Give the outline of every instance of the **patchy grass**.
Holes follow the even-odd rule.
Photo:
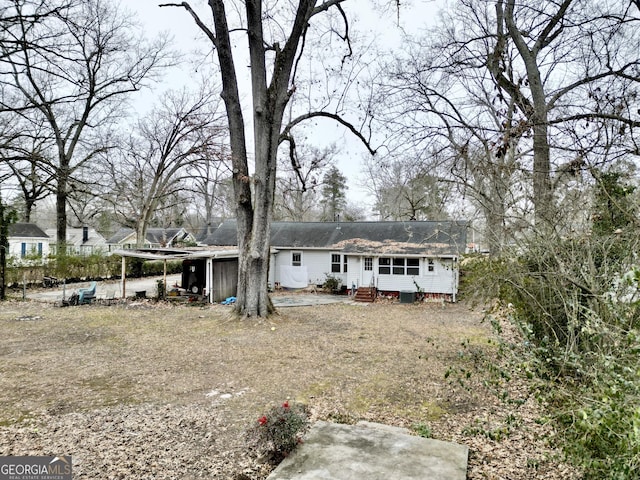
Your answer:
[[[238,321],[222,306],[191,307],[148,303],[128,305],[57,308],[31,303],[8,302],[0,307],[0,454],[46,451],[53,445],[72,454],[83,454],[84,462],[74,472],[78,478],[91,478],[90,452],[120,452],[124,459],[141,453],[133,448],[167,451],[169,443],[191,431],[193,436],[181,440],[179,453],[172,452],[176,465],[190,465],[190,478],[232,478],[241,470],[252,478],[264,478],[268,472],[257,467],[242,443],[243,432],[260,412],[288,398],[308,404],[313,418],[349,423],[362,419],[417,429],[420,434],[472,444],[489,431],[494,432],[504,424],[504,412],[490,412],[495,403],[483,389],[482,362],[496,354],[489,326],[463,305],[407,305],[378,303],[364,306],[344,304],[283,309],[267,321]],[[471,455],[469,478],[485,478],[487,457]],[[122,435],[134,435],[125,448],[108,434],[91,434],[92,430],[112,432],[115,422],[125,426]],[[114,456],[104,457],[102,469],[117,477]],[[60,434],[72,423],[75,441]],[[134,465],[128,467],[126,478],[140,478]],[[537,478],[526,466],[523,475],[510,478]],[[526,457],[537,468],[548,460]],[[523,426],[512,421],[504,435]],[[207,466],[194,459],[200,455],[209,459]],[[34,439],[30,425],[38,425],[38,438]],[[503,423],[496,427],[489,421],[494,417]],[[529,436],[527,448],[537,450]],[[172,431],[173,438],[159,431]],[[149,462],[163,463],[155,456]]]

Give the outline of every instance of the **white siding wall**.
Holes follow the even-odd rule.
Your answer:
[[[376,276],[376,285],[379,290],[386,291],[417,291],[417,285],[424,293],[434,293],[453,294],[457,293],[457,272],[453,267],[452,260],[435,260],[434,263],[435,272],[428,272],[428,264],[426,259],[420,259],[420,276],[407,275],[379,274],[378,263],[375,262],[374,273]]]
[[[32,237],[11,237],[9,240],[9,255],[21,262],[22,257],[22,244],[26,243],[26,255],[29,256],[36,255],[39,253],[38,249],[41,248],[42,252],[42,258],[46,258],[49,254],[49,239]]]
[[[279,267],[282,265],[292,265],[292,252],[301,252],[302,260],[302,265],[307,268],[309,284],[322,285],[326,280],[327,276],[331,271],[331,253],[327,251],[291,250],[282,250],[273,256],[270,265],[270,270],[269,277],[272,284],[280,281],[278,277]],[[333,274],[337,277],[342,279],[344,284],[345,279],[342,274]]]
[[[375,279],[375,286],[381,291],[417,291],[418,287],[426,293],[457,294],[457,279],[458,273],[454,266],[453,261],[449,259],[434,260],[434,272],[428,272],[428,260],[420,257],[420,275],[415,276],[409,275],[379,274],[379,257],[374,257],[372,273]],[[362,278],[364,257],[369,255],[347,255],[347,273],[331,273],[331,255],[339,252],[300,250],[281,250],[271,258],[269,278],[272,285],[280,281],[278,274],[280,265],[292,265],[292,252],[302,252],[302,263],[307,269],[310,284],[323,284],[329,274],[341,279],[344,286],[350,289],[352,285],[361,286],[365,283]]]

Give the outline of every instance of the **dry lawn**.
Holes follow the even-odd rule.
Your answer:
[[[450,305],[350,304],[286,308],[266,322],[237,321],[224,306],[198,307],[148,303],[60,308],[34,303],[6,302],[0,307],[0,455],[73,455],[75,479],[264,479],[272,467],[259,462],[246,447],[244,432],[266,409],[287,399],[307,403],[314,419],[350,422],[363,419],[407,427],[440,439],[460,442],[470,446],[469,479],[569,479],[575,477],[545,442],[553,433],[538,421],[544,414],[517,378],[500,379],[485,368],[495,364],[496,345],[489,326],[463,304]]]

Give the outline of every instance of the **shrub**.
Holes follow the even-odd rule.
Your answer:
[[[582,232],[573,231],[562,237],[549,232],[527,239],[500,258],[471,261],[466,265],[470,288],[484,301],[497,299],[500,315],[508,317],[520,331],[521,339],[510,343],[514,367],[527,374],[538,386],[538,395],[551,407],[550,418],[554,421],[560,444],[572,461],[583,469],[587,479],[632,480],[640,477],[640,370],[636,364],[640,349],[640,242],[637,235],[637,209],[633,195],[635,187],[625,184],[625,176],[614,172],[596,173],[591,228]]]
[[[329,274],[326,274],[326,278],[324,283],[323,284],[323,289],[330,292],[334,292],[336,291],[341,287],[342,283],[341,279],[338,278]]]
[[[640,350],[640,268],[636,263],[640,244],[633,234],[586,235],[563,238],[536,238],[522,245],[519,250],[501,258],[479,260],[470,265],[468,270],[475,289],[496,294],[501,315],[506,315],[518,328],[522,337],[518,345],[512,345],[515,367],[528,372],[537,380],[538,392],[551,407],[550,418],[554,420],[561,446],[575,464],[584,469],[586,478],[619,480],[640,478],[640,373],[636,365]]]
[[[291,404],[285,401],[282,405],[272,408],[264,415],[259,418],[248,430],[248,440],[257,453],[265,456],[271,464],[276,464],[291,453],[301,441],[303,435],[307,430],[309,426],[308,414],[305,404]]]

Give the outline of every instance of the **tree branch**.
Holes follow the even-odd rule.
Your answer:
[[[215,47],[218,48],[218,45],[216,36],[207,26],[200,18],[196,12],[192,8],[188,2],[182,2],[180,3],[173,3],[159,4],[158,7],[182,7],[186,9],[191,15],[195,21],[197,25],[207,36]]]
[[[281,134],[279,139],[279,143],[288,139],[291,129],[295,126],[304,121],[312,118],[323,117],[329,118],[341,124],[351,131],[365,146],[372,156],[376,154],[376,150],[372,148],[369,142],[353,125],[342,118],[339,115],[327,112],[312,112],[298,116],[289,122]]]

